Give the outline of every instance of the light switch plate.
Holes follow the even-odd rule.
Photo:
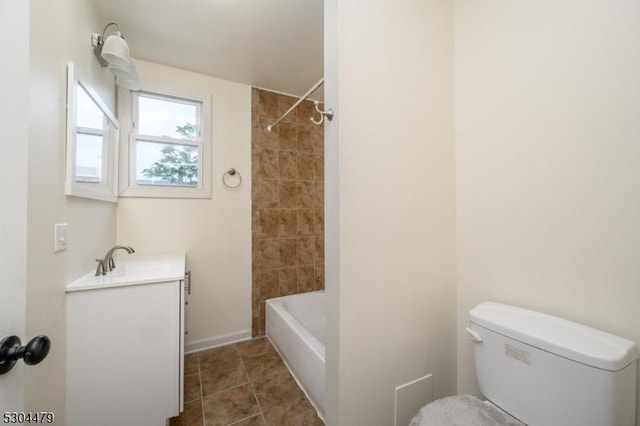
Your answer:
[[[54,229],[54,252],[58,252],[67,249],[67,238],[68,224],[64,223],[62,224],[55,224]]]

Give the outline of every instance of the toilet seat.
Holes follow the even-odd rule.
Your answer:
[[[443,398],[423,406],[413,418],[409,426],[526,426],[525,424],[515,419],[492,404],[484,402],[475,397],[466,395]]]

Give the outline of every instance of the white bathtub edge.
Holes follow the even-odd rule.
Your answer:
[[[325,351],[324,344],[295,317],[289,311],[284,305],[284,301],[304,298],[311,293],[325,293],[322,291],[298,294],[266,300],[266,333],[267,337],[284,362],[296,382],[302,390],[320,418],[324,422],[325,376]]]
[[[317,415],[321,419],[323,423],[326,423],[323,412],[318,406],[317,402],[315,400],[307,391],[305,386],[298,380],[297,376],[289,365],[286,359],[268,335],[267,334],[267,338],[282,360],[294,379],[298,386],[303,392],[308,400],[315,410]]]
[[[326,350],[321,341],[303,326],[296,330],[304,336],[303,343],[317,356],[325,363],[325,356]],[[293,317],[289,311],[283,306],[282,301],[284,299],[291,296],[286,296],[284,297],[269,299],[266,302],[269,306],[288,322],[293,322],[300,324],[297,318]],[[314,293],[319,293],[323,291],[321,291],[311,292]],[[308,293],[300,293],[304,295]],[[297,296],[297,294],[293,296]]]

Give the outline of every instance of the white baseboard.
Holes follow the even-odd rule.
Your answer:
[[[250,328],[236,333],[192,341],[185,343],[185,354],[188,354],[205,350],[250,339],[252,334]]]

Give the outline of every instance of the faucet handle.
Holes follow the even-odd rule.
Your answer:
[[[105,266],[103,259],[95,259],[96,263],[97,261],[98,263],[95,275],[96,276],[106,275]]]
[[[115,261],[113,259],[113,257],[109,257],[109,263],[108,268],[110,272],[112,270],[116,268]]]

